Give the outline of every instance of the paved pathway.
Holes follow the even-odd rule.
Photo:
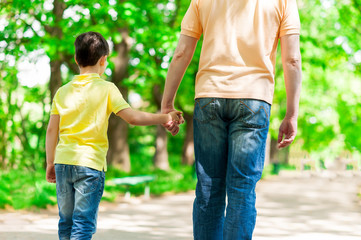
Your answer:
[[[304,175],[297,177],[283,177],[270,179],[263,181],[259,184],[257,189],[258,193],[257,198],[258,215],[255,233],[255,240],[345,240],[361,240],[361,209],[360,198],[357,197],[358,188],[361,187],[361,177],[352,176],[335,177],[328,174],[323,176],[313,177],[308,177]]]
[[[361,239],[361,206],[356,194],[357,188],[361,186],[361,178],[348,176],[339,178],[335,178],[328,175],[321,177],[310,177],[304,174],[297,176],[284,176],[262,180],[257,187],[257,198],[258,216],[254,240],[352,240]],[[115,239],[134,240],[149,240],[153,239],[164,240],[179,240],[192,239],[192,230],[191,215],[194,192],[182,194],[165,196],[148,200],[136,199],[129,203],[101,203],[98,222],[98,231],[94,236],[93,240],[111,240]],[[23,211],[0,211],[0,240],[56,240],[57,218],[57,210],[54,208],[49,210],[42,210],[36,213]]]

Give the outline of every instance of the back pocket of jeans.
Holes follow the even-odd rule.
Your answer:
[[[74,185],[74,188],[78,191],[84,194],[88,193],[93,192],[97,189],[101,183],[101,172],[96,170],[90,169],[86,169],[86,167],[84,167],[76,166],[79,168],[83,168],[86,170],[84,171],[77,171],[78,177],[79,178]]]
[[[194,119],[199,122],[202,123],[204,123],[215,119],[216,117],[215,113],[216,103],[215,98],[199,98],[195,100],[194,115]]]
[[[262,101],[248,100],[241,100],[240,102],[243,107],[243,116],[242,121],[247,127],[254,128],[264,128],[268,126],[269,122],[269,115],[270,105],[267,103]]]

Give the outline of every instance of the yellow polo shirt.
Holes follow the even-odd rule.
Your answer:
[[[59,142],[56,148],[55,160],[55,164],[63,164],[84,166],[101,171],[106,169],[106,156],[108,148],[108,140],[107,136],[108,122],[109,117],[112,112],[116,113],[121,110],[130,107],[128,103],[123,98],[119,90],[113,83],[103,80],[99,75],[94,73],[75,76],[72,81],[61,87],[57,92],[53,100],[51,114],[56,114],[60,116],[59,131]]]
[[[192,0],[188,10],[183,19],[181,26],[181,34],[199,39],[203,33],[203,42],[195,88],[196,98],[209,97],[232,98],[249,98],[263,100],[271,104],[273,100],[276,53],[279,38],[288,34],[300,34],[300,22],[296,0]]]

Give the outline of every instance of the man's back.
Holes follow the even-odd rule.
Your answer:
[[[275,58],[279,38],[287,34],[299,34],[299,17],[295,0],[242,0],[238,1],[228,0],[193,0],[189,9],[182,23],[182,34],[198,38],[203,34],[204,38],[196,84],[196,98],[205,97],[250,98],[263,100],[272,103],[274,84]]]

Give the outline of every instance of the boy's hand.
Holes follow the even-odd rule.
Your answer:
[[[182,112],[178,111],[173,111],[169,113],[168,113],[171,117],[173,122],[174,122],[179,125],[180,124],[184,123],[184,120],[182,116]]]
[[[46,178],[47,182],[52,183],[56,183],[55,167],[54,165],[47,165],[46,172]]]

